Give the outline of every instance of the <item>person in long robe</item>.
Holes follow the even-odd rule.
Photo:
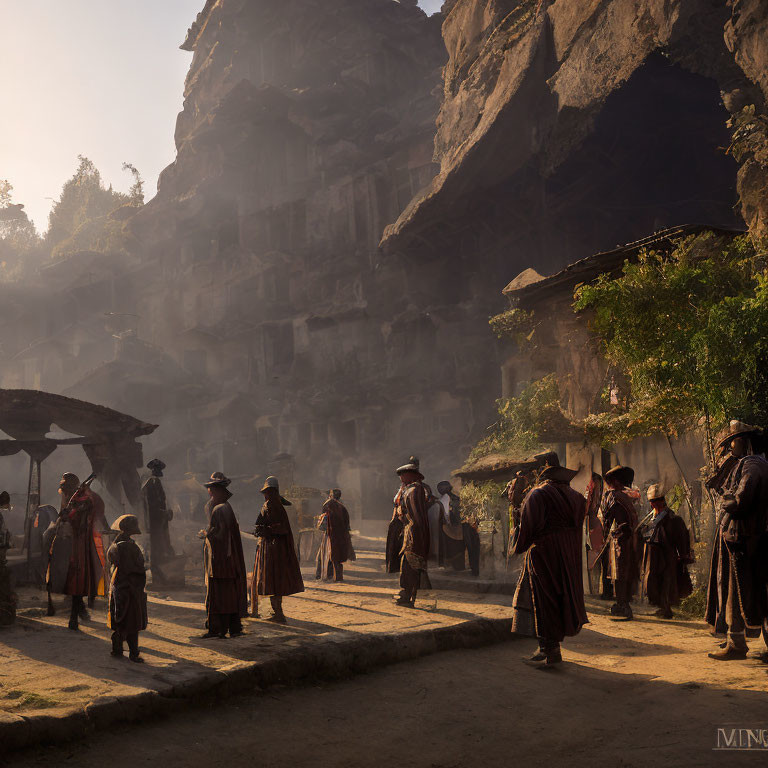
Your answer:
[[[462,520],[460,498],[453,491],[451,484],[447,481],[442,481],[436,485],[444,511],[444,517],[440,531],[439,544],[440,550],[439,565],[458,571],[465,570],[465,553],[467,546],[465,525]]]
[[[59,487],[62,503],[52,543],[46,582],[50,592],[65,594],[72,597],[70,617],[68,627],[76,632],[79,628],[79,620],[89,620],[84,598],[92,599],[105,594],[105,573],[106,559],[101,531],[105,524],[104,501],[73,473],[64,473]]]
[[[437,498],[433,493],[429,485],[424,484],[425,491],[427,495],[427,511],[429,527],[430,545],[430,552],[429,559],[431,563],[436,563],[442,566],[444,557],[441,544],[442,532],[442,527],[447,520],[442,500]]]
[[[768,463],[762,455],[764,436],[759,428],[733,420],[728,433],[718,445],[718,449],[729,451],[717,481],[709,485],[719,493],[719,520],[712,556],[705,619],[717,634],[726,633],[726,640],[721,650],[708,654],[711,658],[721,661],[744,659],[748,653],[747,637],[757,637],[768,614],[766,603],[766,529],[768,525]]]
[[[200,532],[200,537],[204,539],[204,560],[206,591],[205,605],[207,616],[207,631],[202,638],[225,637],[229,633],[230,637],[237,637],[243,634],[242,619],[248,615],[246,572],[239,525],[229,500],[233,494],[227,490],[232,481],[220,472],[214,472],[206,485],[210,498],[208,504],[209,526]]]
[[[562,661],[560,644],[566,636],[575,636],[588,621],[584,600],[582,573],[582,528],[586,512],[585,498],[569,486],[577,472],[560,466],[557,454],[549,453],[536,485],[527,495],[521,511],[520,524],[513,547],[515,554],[525,556],[513,600],[513,618],[512,631],[516,634],[538,638],[539,647],[530,661],[554,664]]]
[[[611,608],[611,615],[625,621],[634,619],[631,604],[639,584],[640,570],[638,541],[636,531],[638,520],[634,499],[636,495],[631,487],[634,479],[634,472],[632,468],[619,465],[606,472],[604,477],[608,490],[605,497],[604,510],[604,530],[608,538],[607,549],[609,556],[609,577],[613,583],[616,602]]]
[[[650,604],[658,607],[655,615],[667,619],[673,618],[672,607],[680,604],[680,600],[692,594],[692,585],[687,566],[693,562],[689,531],[683,519],[672,511],[667,505],[663,489],[660,484],[653,484],[648,488],[647,497],[652,507],[653,515],[640,526],[640,535],[643,542],[642,575],[643,590]]]
[[[144,524],[149,534],[149,555],[152,572],[153,583],[162,583],[164,579],[163,564],[169,560],[173,559],[175,555],[170,538],[169,524],[173,516],[172,510],[168,509],[167,501],[161,478],[166,465],[161,459],[152,459],[146,466],[152,473],[142,487],[142,497],[144,509]]]
[[[124,657],[124,643],[127,642],[130,660],[136,663],[143,663],[139,647],[139,632],[147,628],[146,574],[144,557],[139,545],[130,537],[141,534],[138,518],[130,514],[122,516],[115,521],[113,528],[118,534],[106,555],[110,570],[110,580],[108,625],[112,630],[112,657]]]
[[[3,490],[0,494],[0,626],[5,626],[14,623],[16,615],[16,597],[13,591],[10,572],[6,564],[7,551],[11,546],[11,535],[5,525],[2,510],[10,508],[10,495]]]
[[[342,494],[341,489],[334,489],[329,492],[329,497],[324,503],[319,525],[324,534],[318,552],[317,561],[316,578],[330,581],[343,582],[343,565],[351,556],[350,520],[348,510],[340,501]]]
[[[408,464],[401,466],[396,470],[403,484],[399,505],[396,509],[396,514],[403,522],[403,541],[400,574],[400,591],[396,599],[396,604],[414,608],[418,589],[432,589],[427,570],[430,548],[430,540],[426,490],[422,482],[424,478],[420,471],[418,462],[411,460]]]
[[[530,479],[526,473],[522,471],[517,471],[514,478],[508,482],[501,497],[506,500],[508,504],[507,527],[507,535],[505,538],[505,554],[507,567],[509,566],[510,556],[512,548],[512,543],[515,539],[520,520],[522,506],[526,493],[530,487]]]
[[[276,477],[270,476],[266,480],[261,492],[265,495],[265,502],[256,521],[255,533],[260,539],[257,549],[253,573],[252,596],[252,615],[259,615],[255,604],[260,595],[269,596],[273,614],[266,620],[278,623],[286,623],[286,618],[282,607],[283,597],[299,593],[304,591],[304,584],[294,545],[294,541],[289,519],[285,507],[291,504],[280,495],[279,482]]]

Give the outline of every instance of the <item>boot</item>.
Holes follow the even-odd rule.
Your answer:
[[[660,618],[667,619],[671,619],[675,616],[671,609],[665,608],[659,608],[653,615]]]
[[[283,624],[288,623],[282,609],[282,596],[273,596],[269,598],[273,612],[272,616],[268,617],[267,621]]]
[[[69,630],[79,631],[79,625],[78,621],[79,609],[83,599],[73,596],[70,617],[68,625]]]
[[[729,633],[727,637],[727,641],[723,649],[722,645],[720,650],[708,653],[708,657],[718,661],[739,660],[746,659],[748,650],[744,633]]]

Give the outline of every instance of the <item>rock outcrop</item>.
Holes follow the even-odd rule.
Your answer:
[[[428,191],[418,197],[387,231],[384,243],[390,251],[418,249],[450,220],[453,229],[482,238],[483,230],[505,227],[504,210],[527,210],[534,218],[539,212],[527,190],[536,186],[551,204],[567,198],[564,215],[550,225],[570,231],[563,252],[575,243],[582,256],[647,232],[695,217],[716,224],[733,224],[727,205],[738,202],[733,188],[738,168],[722,153],[731,141],[725,126],[727,118],[749,104],[765,108],[768,7],[762,1],[654,0],[456,0],[448,5],[443,30],[450,57],[445,73],[445,93],[438,124],[435,154],[442,167]],[[753,190],[764,170],[753,169],[738,178],[745,218],[756,232],[765,232],[768,219]],[[607,207],[611,215],[602,240],[571,226],[572,220],[601,214]],[[609,154],[623,178],[633,180],[634,195],[626,195],[616,178],[601,195],[600,181],[611,170],[601,167],[600,154]],[[542,228],[537,222],[527,226],[517,216],[505,223],[517,235]],[[508,250],[507,257],[517,263],[510,274],[534,262],[529,247],[527,264]],[[533,248],[552,267],[551,241],[538,247]],[[580,160],[589,183],[571,172]],[[627,204],[625,212],[614,211],[616,201]],[[653,153],[645,153],[649,140],[656,145]],[[622,101],[621,115],[612,111]]]
[[[475,398],[492,402],[494,388],[480,375],[483,363],[477,337],[462,329],[464,313],[449,269],[427,271],[407,258],[383,261],[377,247],[384,229],[433,177],[432,147],[445,53],[438,17],[429,18],[413,3],[373,0],[220,0],[206,4],[183,45],[194,52],[176,132],[178,158],[161,176],[158,195],[130,222],[148,269],[154,267],[135,310],[147,323],[148,341],[168,351],[200,381],[212,382],[220,393],[204,408],[210,431],[201,435],[200,415],[185,407],[165,414],[170,433],[185,430],[196,437],[187,451],[191,470],[227,464],[228,473],[258,474],[278,451],[293,455],[299,483],[321,487],[340,484],[353,508],[383,514],[396,480],[392,469],[411,453],[421,453],[430,472],[447,473],[476,429]]]

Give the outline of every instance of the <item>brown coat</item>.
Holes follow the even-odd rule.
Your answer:
[[[256,524],[261,536],[255,559],[252,589],[252,595],[283,596],[304,592],[304,584],[295,548],[290,523],[285,509],[278,498],[270,498],[264,504]]]
[[[204,554],[206,592],[206,606],[209,614],[238,615],[242,618],[247,616],[247,594],[246,573],[239,525],[233,510],[228,501],[213,507],[210,514],[210,522],[206,531]]]
[[[537,486],[526,497],[521,513],[520,525],[514,545],[514,553],[524,555],[523,565],[513,600],[513,632],[559,642],[566,636],[576,635],[587,621],[582,579],[582,527],[586,513],[584,497],[567,484],[548,480]]]
[[[712,556],[707,603],[706,620],[718,632],[726,632],[725,608],[728,601],[729,583],[735,583],[739,593],[736,601],[747,629],[756,631],[768,613],[766,605],[766,529],[768,521],[768,462],[759,456],[746,456],[737,461],[726,477],[722,490],[721,515]],[[735,576],[735,581],[731,581],[731,571]]]
[[[108,626],[119,632],[124,640],[129,635],[147,629],[146,575],[144,565],[144,558],[140,548],[128,535],[121,532],[108,550],[107,558],[111,571],[109,601]]]
[[[604,517],[604,529],[611,540],[608,546],[610,568],[608,577],[615,581],[623,581],[628,583],[628,595],[635,595],[640,576],[638,540],[635,532],[638,522],[636,509],[630,497],[623,491],[612,490],[607,493]]]
[[[350,539],[349,535],[350,525],[349,513],[344,505],[336,499],[328,499],[323,506],[323,512],[325,517],[326,531],[330,546],[330,559],[334,562],[345,562],[349,559]]]
[[[652,523],[643,526],[642,531],[644,542],[642,566],[643,589],[650,605],[662,606],[665,602],[671,606],[678,605],[681,599],[689,596],[692,591],[692,585],[687,566],[693,561],[689,531],[683,519],[667,508],[663,517],[654,527]]]

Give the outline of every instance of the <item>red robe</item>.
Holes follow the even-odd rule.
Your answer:
[[[105,565],[106,561],[101,530],[104,526],[105,510],[104,503],[100,496],[87,488],[77,491],[69,506],[62,516],[62,523],[68,523],[71,528],[72,535],[70,559],[63,594],[86,597],[101,596],[105,594]]]
[[[585,607],[582,577],[582,527],[586,512],[584,497],[566,484],[548,480],[534,488],[526,498],[521,511],[520,524],[514,547],[514,553],[524,555],[524,561],[513,601],[513,632],[559,643],[566,636],[575,636],[588,621]]]

